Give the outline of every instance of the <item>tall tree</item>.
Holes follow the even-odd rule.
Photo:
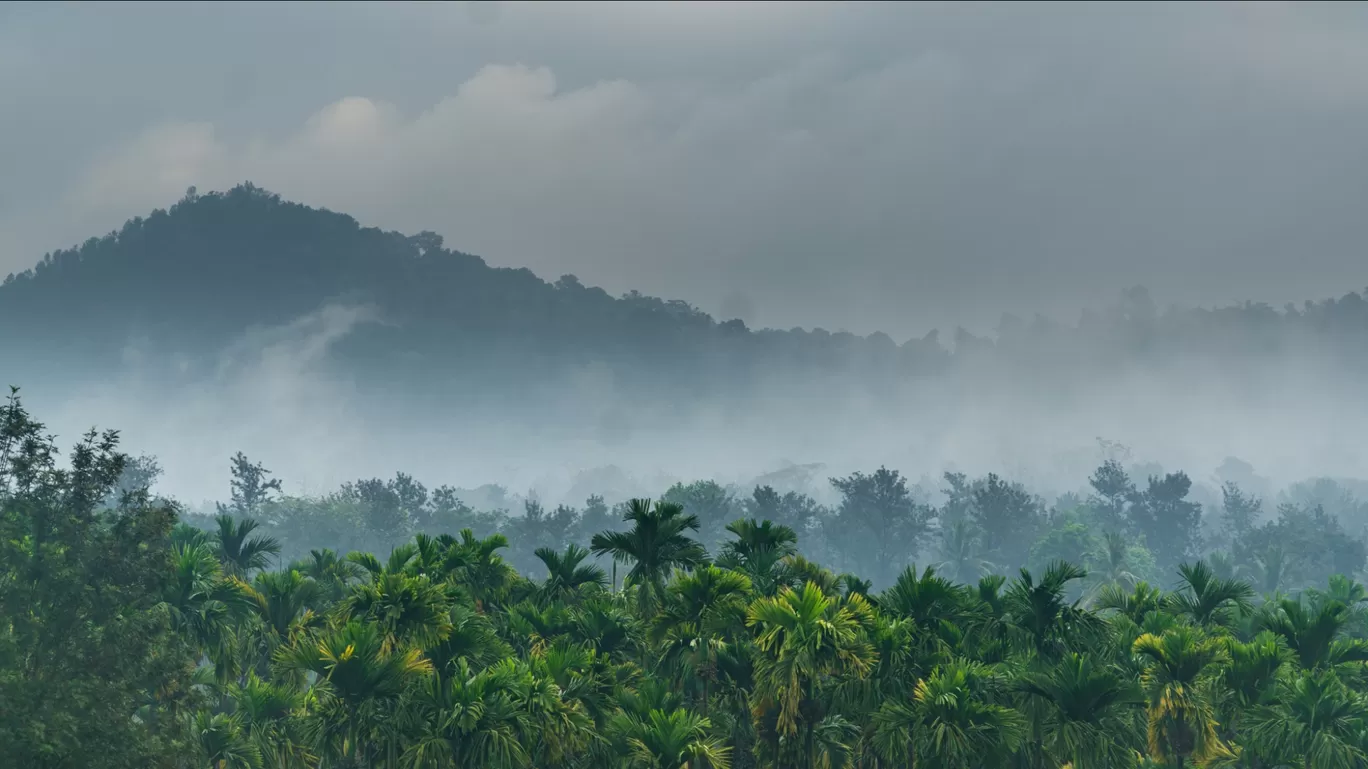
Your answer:
[[[831,484],[843,497],[828,535],[845,560],[843,565],[851,569],[858,564],[877,584],[888,584],[916,556],[929,532],[933,510],[913,500],[904,477],[897,471],[882,467],[870,474],[858,472],[846,477],[830,479]]]
[[[592,553],[611,556],[616,562],[633,564],[626,577],[627,583],[638,588],[638,596],[643,612],[649,614],[649,607],[656,606],[663,595],[665,580],[677,569],[692,569],[705,562],[707,555],[702,545],[686,534],[698,531],[699,523],[697,517],[686,513],[681,506],[661,501],[652,505],[648,499],[634,499],[629,504],[623,519],[631,526],[623,532],[608,531],[596,534],[591,541]]]
[[[15,391],[0,409],[0,704],[0,752],[6,765],[39,769],[133,769],[137,767],[168,767],[190,750],[182,712],[196,703],[190,680],[196,653],[187,636],[174,631],[165,598],[171,590],[173,567],[169,538],[176,511],[141,494],[127,495],[116,510],[104,507],[127,465],[115,432],[87,433],[73,449],[64,468],[59,464],[60,451],[43,426],[29,415]]]

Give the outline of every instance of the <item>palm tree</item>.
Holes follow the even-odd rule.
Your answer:
[[[1001,679],[988,667],[972,661],[958,660],[936,668],[931,675],[917,683],[910,702],[895,700],[886,701],[873,716],[874,748],[887,761],[939,769],[955,769],[962,767],[1002,766],[1019,745],[1025,734],[1025,720],[1017,711],[991,701],[996,690],[1001,688]]]
[[[1180,580],[1180,591],[1172,597],[1176,611],[1189,617],[1198,624],[1206,627],[1227,624],[1230,620],[1232,610],[1247,610],[1254,594],[1251,586],[1242,580],[1218,578],[1206,562],[1199,561],[1193,565],[1183,564],[1179,566]]]
[[[616,562],[633,564],[625,579],[626,584],[638,586],[642,616],[648,616],[663,594],[665,581],[675,569],[692,569],[705,562],[707,555],[702,545],[687,536],[685,532],[699,530],[698,516],[686,514],[681,505],[659,502],[652,506],[649,500],[635,498],[629,504],[623,519],[631,524],[631,529],[621,532],[608,531],[593,535],[590,548],[595,555],[610,555]]]
[[[251,535],[259,528],[259,523],[248,517],[235,522],[231,515],[221,514],[215,517],[218,529],[214,534],[218,554],[228,572],[239,577],[245,577],[253,570],[267,568],[268,556],[279,555],[280,543],[272,537]]]
[[[1290,649],[1294,652],[1303,668],[1309,669],[1342,663],[1368,660],[1368,646],[1361,641],[1340,638],[1349,618],[1349,608],[1339,601],[1321,601],[1311,608],[1297,599],[1283,598],[1272,605],[1264,607],[1256,619],[1256,624],[1282,637]]]
[[[756,710],[761,712],[777,708],[776,730],[780,737],[794,738],[792,751],[810,766],[816,754],[815,727],[824,715],[815,707],[819,685],[830,677],[860,679],[868,673],[876,659],[867,637],[873,621],[873,610],[859,594],[851,596],[842,604],[812,583],[807,583],[801,592],[786,587],[775,596],[757,599],[747,611],[747,623],[756,633],[755,645],[759,653],[755,671]]]
[[[724,654],[744,628],[747,602],[751,587],[750,579],[741,574],[714,566],[706,566],[692,572],[680,575],[670,584],[659,612],[653,621],[651,639],[659,648],[662,665],[682,687],[691,690],[706,716],[711,687],[718,679],[719,654]]]
[[[241,719],[236,714],[214,713],[199,711],[191,718],[190,731],[201,760],[213,769],[258,769],[262,758],[260,749],[244,730]]]
[[[291,644],[276,651],[276,663],[282,670],[312,673],[318,677],[307,731],[315,747],[331,758],[370,766],[378,745],[394,746],[395,705],[403,694],[431,673],[431,664],[415,649],[396,649],[380,625],[353,620],[338,628],[301,635]]]
[[[225,576],[220,561],[207,544],[175,545],[172,549],[172,575],[165,591],[173,627],[194,641],[197,647],[214,663],[215,672],[222,682],[237,675],[239,662],[238,618],[249,613],[254,603],[254,591],[237,577]]]
[[[567,600],[589,587],[605,587],[607,583],[607,576],[603,570],[595,565],[582,563],[591,555],[587,549],[571,543],[562,554],[548,548],[537,548],[533,554],[547,567],[548,575],[541,587],[542,594],[550,600]]]
[[[484,671],[474,672],[467,660],[459,660],[452,675],[426,680],[416,700],[416,714],[422,724],[419,737],[405,754],[410,766],[422,769],[516,769],[532,766],[523,738],[530,728],[530,716],[517,702],[517,688],[521,672],[511,659]]]
[[[919,573],[916,565],[910,565],[901,572],[893,585],[878,595],[876,604],[885,616],[909,620],[917,631],[914,636],[918,656],[927,657],[954,644],[960,632],[955,623],[964,615],[964,589],[937,574],[935,567],[928,566]]]
[[[1095,610],[1101,611],[1112,610],[1125,617],[1138,626],[1144,622],[1147,615],[1168,610],[1173,606],[1172,597],[1161,590],[1143,581],[1135,584],[1129,591],[1116,584],[1105,585],[1093,596],[1092,605]]]
[[[746,575],[751,581],[756,591],[763,595],[773,595],[781,584],[783,559],[796,554],[797,533],[789,527],[775,524],[767,520],[760,522],[742,519],[727,524],[726,530],[736,538],[724,543],[717,564]]]
[[[441,586],[434,584],[425,576],[409,576],[403,573],[386,572],[376,577],[372,583],[355,586],[338,609],[344,618],[362,618],[378,627],[385,635],[387,649],[402,645],[411,645],[421,648],[441,643],[452,630],[448,615],[450,604]]]
[[[1041,744],[1057,764],[1071,763],[1074,769],[1099,769],[1126,764],[1140,740],[1140,710],[1134,706],[1144,703],[1144,696],[1136,684],[1116,671],[1097,664],[1090,655],[1071,653],[1045,671],[1024,674],[1018,682],[1019,689],[1044,712],[1041,728]]]
[[[326,548],[310,550],[309,558],[298,560],[290,568],[315,581],[320,587],[324,597],[330,603],[340,600],[352,584],[366,575],[367,571],[362,565],[350,559],[339,557],[335,551]]]
[[[711,724],[708,719],[681,709],[667,711],[656,709],[643,716],[627,713],[619,715],[609,725],[610,734],[624,760],[624,765],[632,769],[728,769],[730,749],[709,735]]]
[[[1251,716],[1249,730],[1249,744],[1268,765],[1302,766],[1306,769],[1357,769],[1368,764],[1368,754],[1364,748],[1364,736],[1368,726],[1368,700],[1347,688],[1331,671],[1310,671],[1278,683],[1276,695],[1269,705],[1263,706]]]
[[[1219,640],[1206,638],[1195,628],[1179,626],[1160,635],[1146,634],[1136,639],[1133,649],[1146,663],[1141,680],[1148,704],[1148,746],[1151,757],[1160,762],[1171,762],[1181,769],[1189,758],[1202,762],[1230,754],[1218,735],[1212,697],[1212,682],[1224,657],[1224,650]]]
[[[1327,590],[1310,589],[1306,592],[1315,607],[1329,602],[1336,601],[1345,605],[1349,610],[1346,620],[1345,631],[1347,635],[1356,638],[1368,638],[1368,590],[1360,583],[1344,575],[1337,574],[1329,576]]]
[[[305,692],[283,681],[262,680],[255,672],[249,672],[243,683],[229,687],[235,713],[239,717],[262,756],[262,766],[274,769],[287,769],[292,766],[306,765],[312,759],[299,735],[297,716],[302,713],[306,700]]]
[[[474,669],[481,669],[491,666],[513,654],[512,649],[499,635],[489,617],[468,606],[458,603],[451,606],[448,621],[450,629],[446,637],[436,644],[430,644],[425,647],[425,655],[433,665],[436,675],[440,677],[451,672],[458,661],[463,660]]]
[[[1056,561],[1049,566],[1037,583],[1028,570],[1022,568],[1019,578],[1012,583],[1003,598],[1010,622],[1009,628],[1017,644],[1046,659],[1057,659],[1067,651],[1082,649],[1098,639],[1103,629],[1101,621],[1093,614],[1083,609],[1079,601],[1068,602],[1064,597],[1069,583],[1086,578],[1086,572],[1081,568],[1063,561]]]
[[[478,610],[485,611],[490,603],[503,600],[517,577],[516,573],[497,552],[509,547],[508,539],[500,533],[483,538],[476,537],[471,529],[462,529],[459,539],[449,543],[442,564],[442,573],[447,580],[461,585],[472,597]]]

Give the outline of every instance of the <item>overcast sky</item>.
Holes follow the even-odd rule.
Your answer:
[[[553,279],[566,272],[615,292],[634,288],[744,315],[753,323],[889,331],[899,338],[958,323],[989,331],[1002,311],[1049,313],[1068,320],[1133,284],[1146,284],[1161,301],[1213,303],[1250,298],[1279,302],[1341,294],[1368,284],[1368,5],[1218,4],[1197,5],[964,4],[461,4],[0,4],[0,274],[31,265],[42,253],[115,228],[126,218],[174,203],[189,185],[218,190],[247,179],[291,199],[351,213],[364,224],[409,231],[436,230],[454,247]]]

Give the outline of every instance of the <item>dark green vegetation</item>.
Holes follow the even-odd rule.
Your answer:
[[[15,396],[0,414],[0,756],[24,769],[122,767],[380,767],[704,769],[731,766],[781,769],[1204,766],[1342,768],[1368,766],[1368,594],[1359,582],[1365,550],[1325,508],[1286,505],[1265,521],[1259,501],[1228,485],[1218,520],[1205,529],[1182,473],[1134,484],[1119,464],[1105,463],[1091,479],[1092,495],[1049,506],[1003,478],[947,476],[947,501],[936,509],[917,503],[900,474],[885,469],[832,480],[843,501],[833,509],[762,487],[741,503],[709,483],[674,487],[660,499],[547,511],[530,504],[522,517],[474,512],[445,487],[430,493],[410,477],[357,482],[322,500],[284,497],[266,469],[239,455],[232,463],[231,500],[212,518],[185,516],[174,502],[149,495],[156,464],[119,455],[116,435],[91,433],[64,460]],[[911,565],[917,553],[939,553],[937,567]]]

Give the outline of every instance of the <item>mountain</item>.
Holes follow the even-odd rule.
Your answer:
[[[8,277],[0,288],[0,325],[26,332],[7,336],[0,349],[6,356],[58,367],[78,361],[82,367],[118,365],[130,345],[201,365],[247,331],[283,327],[328,305],[362,308],[366,319],[334,347],[330,362],[369,381],[425,382],[445,388],[458,382],[523,381],[551,378],[571,367],[606,366],[618,381],[680,393],[742,384],[750,374],[782,363],[817,369],[906,364],[924,370],[946,356],[931,338],[898,346],[882,333],[866,337],[820,331],[751,331],[739,320],[719,322],[686,303],[633,293],[616,298],[569,275],[548,283],[525,269],[492,268],[479,257],[446,248],[440,235],[428,232],[410,236],[363,227],[349,216],[285,201],[248,183],[223,193],[190,194],[170,208],[128,221],[119,231],[46,255],[34,268]],[[43,375],[39,366],[20,366],[20,373]]]
[[[1352,476],[1362,464],[1361,383],[1368,374],[1368,303],[1360,293],[1278,309],[1254,302],[1212,309],[1160,308],[1139,288],[1072,324],[1005,316],[991,339],[958,330],[943,344],[936,331],[899,343],[883,334],[748,328],[738,320],[716,320],[685,302],[631,293],[615,297],[568,274],[550,283],[525,269],[493,268],[479,257],[447,248],[434,232],[406,235],[362,226],[350,216],[294,203],[246,183],[223,193],[195,194],[72,249],[57,251],[0,284],[0,379],[65,406],[67,432],[115,414],[161,456],[180,455],[185,477],[209,477],[236,450],[269,457],[293,476],[322,483],[381,465],[441,473],[455,464],[471,467],[468,483],[505,482],[501,468],[568,474],[603,466],[715,478],[723,468],[757,474],[816,462],[839,473],[888,463],[913,473],[968,461],[1075,479],[1096,465],[1097,435],[1144,447],[1149,457],[1214,469],[1226,456],[1244,457],[1262,470],[1290,460]]]

